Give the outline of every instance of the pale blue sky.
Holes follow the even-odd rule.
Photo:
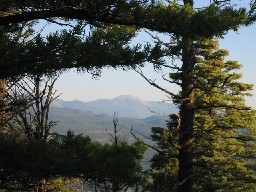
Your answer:
[[[106,98],[108,99],[113,98],[119,95],[132,95],[147,100],[155,100],[159,101],[168,99],[165,93],[151,86],[141,77],[133,71],[127,71],[108,69],[104,69],[101,77],[97,80],[93,80],[90,74],[85,73],[79,74],[73,71],[62,75],[58,80],[55,87],[58,91],[63,94],[60,98],[67,100],[75,100],[88,101],[98,99]],[[224,38],[220,40],[220,47],[230,51],[230,55],[228,59],[235,60],[244,65],[241,71],[243,74],[243,81],[249,83],[256,85],[256,25],[245,28],[241,28],[238,32],[229,32]],[[160,84],[172,91],[177,91],[177,87],[171,86],[167,83],[161,80],[160,76],[155,74],[150,66],[148,66],[143,70],[150,76],[154,76]],[[250,105],[256,106],[256,96],[247,100]],[[252,92],[256,95],[256,89]],[[140,36],[141,39],[142,41],[144,36]]]
[[[90,74],[87,73],[79,74],[73,71],[68,72],[62,75],[57,81],[55,87],[59,93],[63,93],[60,98],[66,100],[75,100],[88,101],[105,98],[110,99],[120,95],[130,95],[141,98],[145,100],[156,100],[158,101],[167,100],[166,94],[156,88],[151,86],[141,77],[133,71],[126,72],[121,70],[104,69],[101,77],[97,80],[93,80]],[[220,40],[220,47],[230,51],[230,57],[227,59],[235,60],[244,65],[241,71],[244,75],[242,81],[249,83],[253,83],[256,87],[256,24],[249,27],[240,28],[238,32],[230,32]],[[161,76],[157,75],[149,65],[144,70],[147,75],[156,79],[159,84],[171,91],[178,91],[177,87],[171,85],[161,80]],[[248,104],[256,107],[256,89],[252,92],[255,96],[246,100]],[[241,4],[249,4],[249,0],[240,1],[236,0],[235,1]],[[144,42],[145,35],[140,35],[138,41]]]

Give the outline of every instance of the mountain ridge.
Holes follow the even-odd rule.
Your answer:
[[[156,114],[160,114],[164,115],[172,113],[177,113],[177,107],[172,103],[153,101],[145,101],[139,98],[128,95],[121,95],[111,99],[101,99],[85,102],[77,100],[69,101],[65,101],[61,99],[56,99],[52,104],[53,107],[63,108],[76,109],[84,111],[90,111],[97,115],[104,114],[113,115],[114,112],[118,113],[118,117],[124,117],[133,118],[144,119],[151,116]]]

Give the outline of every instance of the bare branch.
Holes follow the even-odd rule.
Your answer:
[[[162,41],[156,34],[155,36],[148,30],[144,29],[144,30],[149,36],[155,40],[155,43],[158,43],[163,45],[167,47],[169,47],[169,46],[174,44],[175,43],[167,42],[169,43]]]
[[[57,123],[49,120],[49,109],[50,105],[59,95],[55,96],[56,91],[57,90],[53,91],[53,87],[58,77],[58,76],[52,79],[43,79],[41,75],[36,75],[38,76],[18,79],[15,80],[15,82],[11,82],[6,99],[11,104],[6,108],[8,115],[8,124],[9,130],[13,129],[13,128],[22,132],[29,138],[33,137],[37,139],[47,139],[49,134],[49,130]]]
[[[162,76],[163,80],[164,80],[172,84],[176,84],[181,86],[181,83],[176,81],[172,81],[168,79],[166,79],[164,73]]]
[[[52,23],[62,26],[74,28],[76,26],[74,26],[69,23],[62,23],[55,20],[51,18],[46,19],[48,18],[45,19],[45,20],[51,23]]]
[[[163,64],[159,65],[161,66],[172,69],[176,70],[181,71],[181,68],[176,65],[174,66]]]
[[[144,145],[158,152],[158,153],[162,153],[162,151],[158,149],[158,148],[148,144],[144,142],[143,143]],[[133,131],[133,126],[131,126],[130,132],[133,137],[137,140],[141,141],[141,139],[137,137]],[[137,133],[149,139],[152,139],[150,138],[145,136],[140,133]]]
[[[139,74],[151,85],[168,94],[173,97],[175,97],[175,93],[174,95],[173,93],[168,91],[168,90],[163,88],[156,83],[154,83],[156,82],[148,78],[143,74],[142,70],[139,70],[135,68],[133,68],[134,70],[135,71]]]

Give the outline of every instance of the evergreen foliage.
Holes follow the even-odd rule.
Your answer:
[[[131,38],[135,35],[135,30],[130,28],[132,26],[137,29],[144,28],[155,31],[178,35],[205,36],[222,35],[231,30],[237,30],[240,26],[252,23],[254,10],[248,11],[243,8],[236,8],[232,6],[220,6],[215,3],[209,4],[209,6],[198,9],[194,9],[188,1],[184,1],[185,6],[181,6],[177,1],[153,1],[149,0],[143,1],[124,0],[96,1],[87,0],[65,1],[19,1],[13,0],[9,1],[3,0],[0,3],[0,41],[1,45],[0,52],[0,77],[6,77],[28,73],[45,73],[64,69],[77,68],[89,71],[97,75],[103,66],[128,66],[141,65],[146,62],[162,63],[159,58],[165,54],[160,51],[154,51],[160,47],[147,45],[143,48],[141,45],[129,46]],[[54,32],[45,38],[38,34],[33,33],[37,20],[45,20],[49,22],[70,28],[70,31]],[[30,26],[30,30],[22,35],[35,34],[34,38],[28,38],[26,42],[17,41],[17,38],[13,39],[14,34],[20,34],[20,29]],[[84,37],[84,31],[88,31],[91,35]],[[5,50],[12,50],[11,52]]]
[[[196,45],[198,52],[196,59],[194,92],[195,90],[195,118],[193,122],[194,132],[194,139],[192,147],[193,167],[188,175],[192,177],[193,184],[192,191],[256,191],[255,181],[256,177],[254,172],[256,168],[255,159],[256,152],[255,111],[246,105],[244,100],[246,96],[250,96],[249,90],[252,90],[252,85],[240,82],[241,74],[236,72],[242,65],[235,61],[224,61],[229,52],[218,48],[218,42],[210,39],[201,39]],[[152,139],[156,140],[161,152],[157,153],[152,160],[153,175],[155,190],[157,191],[160,185],[159,191],[167,191],[175,190],[180,183],[177,183],[177,156],[179,149],[178,135],[180,119],[179,115],[172,114],[169,124],[169,130],[158,128],[152,128]],[[177,77],[181,75],[173,75]]]
[[[18,23],[41,19],[46,19],[50,21],[56,21],[55,18],[64,18],[67,20],[80,21],[94,25],[109,25],[114,24],[130,26],[136,26],[141,28],[145,28],[162,32],[173,33],[181,35],[189,34],[206,35],[215,35],[232,29],[236,29],[239,25],[248,23],[249,20],[247,11],[244,9],[236,9],[231,6],[225,6],[223,7],[209,1],[210,6],[198,9],[194,9],[186,2],[194,2],[192,1],[183,1],[186,6],[182,6],[176,1],[127,0],[111,0],[107,1],[93,0],[57,1],[37,1],[31,0],[22,2],[14,0],[8,1],[2,0],[0,10],[1,10],[0,25],[7,25],[13,23]]]
[[[130,145],[125,142],[121,142],[117,145],[103,144],[91,141],[90,137],[85,137],[81,135],[74,135],[71,131],[64,136],[60,136],[56,135],[47,141],[41,140],[22,140],[13,136],[3,135],[0,136],[0,181],[0,189],[12,191],[37,191],[38,187],[45,188],[51,183],[51,187],[58,179],[65,178],[78,178],[83,181],[85,185],[90,186],[94,189],[109,191],[119,191],[128,187],[132,187],[141,182],[141,172],[142,168],[140,164],[145,148],[141,141]],[[112,185],[114,181],[117,183],[116,189],[114,190]]]
[[[254,160],[256,153],[255,149],[256,145],[255,141],[256,137],[255,132],[256,128],[255,119],[256,115],[255,111],[246,106],[244,98],[251,95],[247,92],[252,90],[253,85],[240,82],[242,75],[236,72],[241,66],[237,61],[224,61],[224,57],[228,55],[228,51],[224,50],[218,49],[218,42],[210,40],[206,40],[201,43],[201,48],[199,52],[201,56],[197,59],[198,65],[196,66],[197,76],[195,93],[197,98],[196,103],[195,128],[195,142],[194,146],[195,162],[195,172],[198,173],[198,177],[195,177],[195,187],[200,186],[195,190],[200,191],[224,190],[229,191],[256,191],[254,170],[256,169]]]
[[[137,64],[142,65],[146,62],[161,62],[160,56],[155,57],[151,54],[157,47],[148,44],[144,46],[140,45],[130,46],[131,40],[136,34],[134,28],[123,28],[116,26],[118,27],[110,27],[106,29],[99,29],[95,28],[91,30],[89,35],[85,36],[81,36],[82,30],[72,31],[64,30],[60,32],[56,32],[44,37],[40,35],[35,36],[31,35],[30,39],[20,43],[19,37],[15,36],[11,33],[6,33],[5,30],[1,30],[0,40],[1,44],[0,52],[1,56],[0,62],[0,66],[3,67],[0,73],[0,77],[4,78],[26,74],[41,74],[46,73],[50,74],[59,70],[63,70],[72,68],[76,68],[82,71],[87,71],[96,76],[100,75],[101,67],[120,67],[128,69],[129,66]]]

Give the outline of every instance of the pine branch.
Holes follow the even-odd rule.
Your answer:
[[[194,110],[210,109],[215,108],[220,108],[229,109],[244,110],[251,110],[251,108],[249,107],[239,107],[232,105],[223,105],[225,104],[221,105],[222,104],[218,105],[214,105],[214,104],[212,105],[204,106],[200,106],[194,107]]]

